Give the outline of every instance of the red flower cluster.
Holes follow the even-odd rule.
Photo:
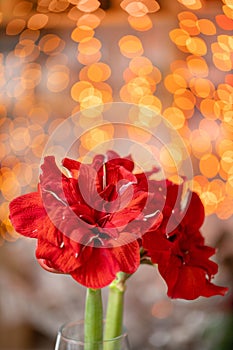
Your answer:
[[[114,151],[108,151],[105,157],[100,154],[94,158],[92,164],[85,164],[69,159],[63,161],[64,173],[57,167],[54,157],[46,157],[41,168],[42,172],[38,191],[18,197],[10,203],[10,218],[16,230],[23,235],[37,239],[36,257],[41,265],[49,271],[69,274],[77,281],[86,287],[95,288],[101,288],[111,283],[120,271],[131,274],[136,271],[140,263],[140,251],[144,251],[154,264],[158,264],[158,269],[168,286],[168,295],[175,298],[195,299],[199,296],[210,296],[218,294],[225,294],[226,288],[216,286],[209,281],[217,271],[217,265],[208,258],[214,254],[214,249],[204,245],[204,240],[199,231],[204,219],[204,212],[202,203],[195,193],[191,193],[190,202],[182,209],[180,194],[180,187],[167,181],[163,182],[149,179],[154,170],[150,173],[133,174],[134,164],[130,157],[120,158]]]
[[[143,236],[143,246],[149,256],[154,264],[158,264],[158,270],[168,286],[168,296],[174,298],[181,298],[189,300],[198,298],[200,296],[209,297],[215,295],[223,295],[227,292],[227,288],[217,286],[210,282],[212,278],[218,271],[218,264],[208,259],[215,253],[215,249],[204,245],[204,239],[199,230],[204,220],[204,208],[202,203],[197,194],[193,192],[189,192],[183,202],[187,203],[182,209],[182,201],[180,198],[179,186],[167,181],[166,190],[166,202],[163,211],[163,221],[156,231],[149,232]],[[158,192],[158,189],[165,193],[165,190],[159,182],[154,182],[154,190]]]
[[[21,234],[38,240],[36,256],[42,266],[51,271],[69,274],[82,285],[92,288],[101,288],[109,284],[116,278],[116,274],[121,271],[131,275],[136,271],[140,263],[140,247],[137,239],[140,238],[140,231],[156,225],[160,217],[155,209],[148,216],[143,214],[143,208],[148,200],[153,203],[152,196],[148,199],[148,191],[140,188],[136,177],[132,172],[134,168],[134,164],[130,158],[120,158],[115,152],[108,152],[105,158],[100,155],[95,157],[92,164],[88,165],[69,159],[63,160],[63,166],[69,176],[62,173],[56,165],[54,157],[46,157],[41,168],[39,191],[18,197],[10,203],[10,218],[15,229]],[[156,208],[156,202],[149,207]]]

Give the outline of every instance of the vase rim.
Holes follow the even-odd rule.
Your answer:
[[[66,334],[65,333],[65,329],[70,326],[81,325],[79,326],[84,325],[84,320],[80,320],[76,321],[70,321],[66,322],[62,325],[60,327],[58,331],[58,332],[63,339],[73,343],[76,344],[80,345],[89,344],[86,342],[82,339],[75,338]],[[128,335],[125,328],[123,326],[123,330],[122,334],[116,337],[109,339],[104,339],[103,342],[99,341],[95,342],[96,345],[103,343],[109,343],[118,341],[127,337]],[[106,320],[102,321],[105,322],[105,321]]]

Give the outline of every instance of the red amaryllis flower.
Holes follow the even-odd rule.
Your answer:
[[[91,164],[85,164],[69,159],[63,160],[63,172],[57,167],[54,157],[50,156],[45,158],[41,170],[40,182],[38,191],[18,197],[10,203],[10,218],[16,230],[23,235],[37,239],[36,257],[41,265],[50,271],[70,274],[77,281],[88,288],[101,288],[111,283],[119,271],[131,274],[135,272],[140,262],[138,238],[140,233],[151,226],[156,226],[158,222],[158,214],[154,205],[153,212],[143,214],[143,209],[148,199],[148,193],[145,187],[141,189],[138,181],[133,172],[134,164],[130,157],[121,159],[115,152],[108,152],[105,157],[101,155],[96,156]],[[136,220],[138,225],[133,224]]]
[[[189,202],[183,210],[181,208],[182,201],[176,201],[179,191],[179,186],[171,183],[167,182],[167,194],[166,201],[163,212],[163,220],[159,228],[155,231],[152,230],[143,236],[143,246],[147,251],[153,263],[158,265],[158,269],[161,275],[164,279],[168,287],[167,293],[169,297],[176,298],[181,298],[190,300],[198,298],[200,296],[209,297],[215,295],[225,295],[227,288],[214,285],[211,281],[212,277],[217,273],[218,268],[217,264],[209,259],[215,252],[215,249],[204,245],[204,239],[199,230],[204,220],[204,208],[200,199],[196,193],[189,193]],[[172,231],[167,227],[172,224]],[[156,187],[162,187],[159,182]]]

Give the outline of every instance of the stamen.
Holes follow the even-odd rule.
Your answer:
[[[45,192],[50,194],[56,199],[66,206],[67,206],[67,202],[66,204],[62,199],[59,198],[57,194],[56,195],[53,191],[47,190],[42,190]]]
[[[105,245],[104,244],[100,237],[98,236],[100,235],[96,235],[92,237],[91,237],[87,243],[84,245],[88,246],[91,242],[92,243],[93,240],[97,239],[101,244],[101,245]]]
[[[107,186],[106,171],[106,163],[104,163],[103,166],[103,189]]]
[[[130,185],[133,185],[138,183],[136,182],[131,182],[133,181],[129,182],[128,183],[123,185],[119,188],[118,193],[121,195],[125,192]]]
[[[188,203],[188,201],[190,196],[190,192],[187,192],[183,198],[182,199],[180,205],[181,211],[184,211]]]
[[[161,211],[157,210],[156,211],[150,214],[144,216],[143,221],[147,221],[147,219],[151,218],[159,214],[160,212]]]

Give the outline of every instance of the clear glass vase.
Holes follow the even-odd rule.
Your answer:
[[[85,343],[84,338],[84,321],[78,321],[76,322],[70,322],[64,325],[59,329],[56,341],[55,350],[131,350],[129,344],[127,332],[123,332],[121,336],[101,342],[94,343],[88,344],[90,343]]]

